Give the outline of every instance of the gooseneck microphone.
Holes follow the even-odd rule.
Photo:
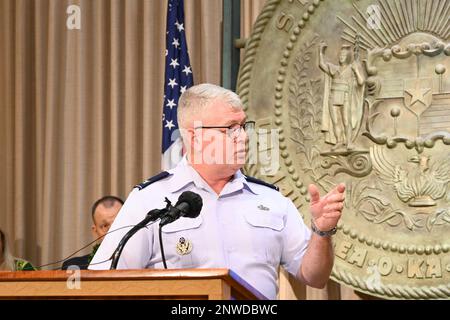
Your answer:
[[[154,209],[148,212],[145,218],[126,233],[117,246],[111,257],[112,260],[110,270],[116,269],[121,254],[125,245],[128,241],[136,232],[145,227],[150,223],[160,219],[160,238],[163,260],[165,260],[164,254],[161,239],[161,227],[182,217],[191,218],[196,218],[200,213],[203,203],[200,195],[190,191],[185,191],[180,196],[175,206],[172,206],[171,202],[165,197],[166,207],[163,209]],[[164,266],[166,267],[165,261],[164,262]]]
[[[124,237],[120,241],[117,247],[113,253],[111,257],[112,261],[111,263],[110,270],[116,270],[117,266],[120,256],[125,245],[132,236],[138,231],[144,227],[150,222],[155,221],[167,212],[169,206],[171,206],[170,201],[166,198],[165,200],[167,204],[165,209],[155,209],[148,212],[145,218],[126,233]]]
[[[169,208],[167,213],[161,218],[160,223],[160,227],[170,223],[182,217],[191,218],[195,218],[199,215],[203,205],[202,198],[196,193],[189,191],[184,191],[180,196],[175,206]]]
[[[180,196],[175,206],[170,208],[165,216],[161,218],[159,226],[159,240],[162,260],[164,268],[167,269],[167,267],[162,238],[162,227],[176,220],[182,216],[189,218],[195,218],[199,215],[203,205],[202,198],[197,194],[193,192],[189,191],[184,191]]]

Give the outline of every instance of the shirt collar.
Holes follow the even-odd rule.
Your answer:
[[[184,188],[190,184],[194,184],[198,189],[212,190],[200,175],[188,162],[185,155],[182,159],[174,169],[169,170],[170,173],[173,174],[173,179],[171,179],[169,189],[170,187],[170,192],[174,193],[179,191]],[[258,194],[255,189],[255,188],[250,185],[246,179],[245,175],[239,170],[234,175],[233,179],[228,183],[225,186],[221,193],[221,195],[229,194],[235,192],[244,188],[255,194]]]
[[[240,170],[239,172],[241,176],[242,174],[243,183],[246,189],[247,189],[251,192],[256,195],[260,194],[259,193],[255,187],[251,185],[250,184],[246,179],[246,177]]]
[[[179,163],[178,163],[176,167],[168,171],[173,175],[173,179],[170,180],[170,187],[169,185],[170,192],[174,193],[182,189],[189,184],[194,182],[193,181],[192,176],[189,171],[189,165],[187,161],[186,156],[185,155]]]

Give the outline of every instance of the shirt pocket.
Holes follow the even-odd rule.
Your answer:
[[[201,216],[193,219],[189,218],[181,218],[167,225],[162,228],[162,239],[166,260],[175,268],[196,268],[201,262],[196,253],[200,251],[199,248],[195,247],[199,245],[200,230],[203,220]]]
[[[284,222],[281,216],[269,213],[259,213],[249,212],[244,215],[246,216],[245,217],[247,222],[254,227],[261,228],[267,228],[271,229],[275,231],[281,231],[284,227]]]
[[[272,264],[277,267],[280,262],[282,249],[283,230],[285,226],[285,224],[283,217],[273,212],[266,212],[262,213],[248,212],[244,214],[245,219],[249,226],[249,231],[250,235],[252,252],[256,256],[258,260],[264,260],[264,262]]]

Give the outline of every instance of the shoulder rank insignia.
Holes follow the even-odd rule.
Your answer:
[[[279,191],[279,187],[275,185],[271,184],[268,183],[253,177],[247,176],[245,176],[245,179],[249,182],[265,186],[273,189],[277,191]]]
[[[170,173],[166,171],[164,171],[160,173],[150,178],[149,178],[141,183],[136,185],[134,188],[139,188],[137,189],[141,190],[145,188],[153,183],[163,179],[170,175]]]

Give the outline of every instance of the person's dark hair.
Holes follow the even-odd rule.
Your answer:
[[[124,203],[124,201],[120,198],[115,196],[107,195],[97,200],[93,205],[91,211],[92,218],[94,221],[94,216],[96,208],[101,204],[105,207],[108,208],[113,207],[116,202],[118,202],[123,205]]]
[[[0,264],[0,270],[5,270],[14,271],[15,269],[15,259],[11,254],[9,250],[8,240],[8,236],[7,235],[4,231],[0,229],[0,235],[2,250],[2,256],[0,260],[2,261]]]
[[[1,247],[1,251],[4,255],[5,252],[6,242],[6,237],[4,232],[0,229],[0,237]]]

